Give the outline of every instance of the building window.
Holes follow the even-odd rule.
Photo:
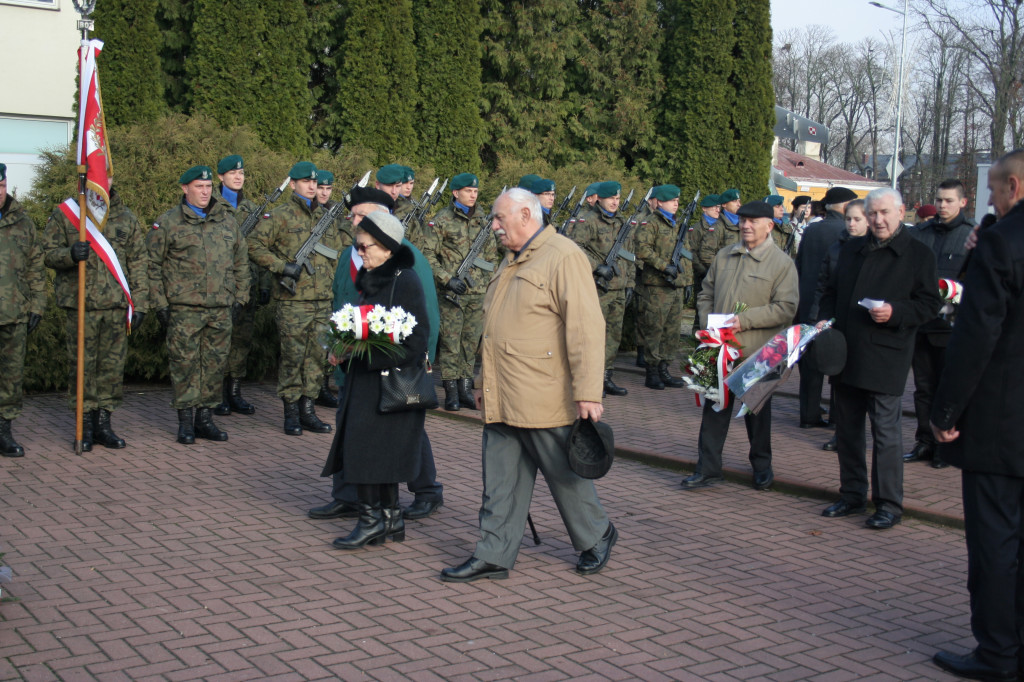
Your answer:
[[[12,5],[30,7],[44,9],[59,10],[59,4],[60,0],[0,0],[0,4],[7,5]]]

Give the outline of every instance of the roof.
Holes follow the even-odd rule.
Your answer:
[[[775,167],[791,180],[815,183],[867,185],[881,187],[885,187],[885,183],[873,181],[863,176],[810,158],[779,146],[778,151],[778,160]]]

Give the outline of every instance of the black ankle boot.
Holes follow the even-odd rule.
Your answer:
[[[299,399],[299,421],[302,427],[316,433],[331,433],[332,427],[319,419],[315,412],[313,399],[305,396]]]
[[[636,351],[636,359],[635,364],[637,367],[646,368],[647,364],[645,357],[644,347],[638,345]]]
[[[664,390],[665,385],[660,378],[657,368],[649,364],[646,367],[645,387],[657,390]]]
[[[332,543],[335,548],[344,549],[357,549],[367,545],[379,545],[385,542],[387,534],[380,497],[379,484],[367,485],[359,484],[357,488],[359,512],[359,517],[356,526],[348,536],[338,538]]]
[[[12,420],[0,418],[0,455],[11,458],[24,457],[24,449],[14,439],[11,426]]]
[[[125,441],[119,437],[112,431],[111,422],[111,412],[104,409],[97,409],[94,414],[94,421],[95,427],[92,435],[94,442],[109,449],[120,449],[126,447]]]
[[[442,383],[445,393],[444,409],[448,411],[458,411],[460,408],[460,403],[457,385],[457,380],[443,380]]]
[[[231,414],[230,397],[230,378],[225,376],[222,383],[222,402],[213,409],[213,413],[219,416],[226,416]]]
[[[192,407],[177,410],[179,424],[178,429],[177,442],[184,444],[193,444],[195,440],[194,421],[194,411]]]
[[[95,410],[83,411],[82,432],[82,439],[81,448],[82,452],[91,452],[94,440]],[[72,445],[74,449],[74,440]]]
[[[303,431],[299,418],[299,407],[297,402],[290,402],[286,399],[282,397],[284,409],[284,431],[286,435],[302,435]]]
[[[212,412],[211,408],[205,407],[199,407],[196,411],[194,429],[196,437],[216,441],[228,441],[228,434],[217,427],[212,419]]]
[[[457,382],[458,399],[461,407],[468,409],[476,409],[476,404],[473,395],[473,378],[459,378]]]
[[[255,406],[248,402],[241,396],[240,389],[240,379],[234,377],[230,377],[225,380],[227,387],[227,396],[226,401],[230,407],[230,411],[241,414],[250,415],[254,414],[256,410]],[[221,414],[217,411],[216,414]]]
[[[381,504],[386,530],[386,537],[397,542],[402,542],[405,538],[405,522],[399,502],[398,483],[391,484],[382,484],[380,488]]]
[[[680,388],[685,386],[685,382],[683,380],[672,377],[668,370],[668,362],[663,360],[658,365],[658,376],[662,383],[667,387]]]
[[[330,389],[330,373],[324,375],[323,382],[314,404],[334,409],[339,408],[339,400]]]
[[[604,379],[604,386],[603,390],[606,395],[619,396],[624,396],[628,394],[628,390],[616,385],[612,379],[613,370],[605,370]]]

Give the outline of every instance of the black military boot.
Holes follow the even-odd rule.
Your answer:
[[[659,375],[658,369],[649,364],[646,367],[645,387],[657,390],[664,390],[665,385],[660,378]]]
[[[448,411],[458,411],[460,408],[460,402],[458,393],[457,380],[443,380],[442,383],[445,393],[444,409]]]
[[[12,420],[0,418],[0,455],[11,458],[24,457],[24,449],[13,438],[11,426]]]
[[[216,441],[228,441],[228,434],[217,427],[212,419],[212,412],[211,408],[205,407],[200,407],[196,409],[194,429],[196,437]]]
[[[299,407],[297,402],[289,402],[283,397],[284,411],[284,431],[286,435],[302,435],[303,431],[299,418]]]
[[[628,390],[618,386],[614,383],[612,378],[613,370],[605,370],[604,379],[604,385],[603,390],[605,395],[624,396],[628,394]]]
[[[241,396],[240,389],[240,379],[233,377],[225,379],[227,386],[227,402],[230,407],[230,411],[241,414],[250,415],[254,414],[256,410],[255,406],[248,402]]]
[[[222,383],[222,402],[213,409],[213,413],[219,416],[226,416],[231,414],[230,397],[230,378],[225,376]]]
[[[194,420],[194,412],[193,408],[186,408],[177,410],[179,424],[178,429],[177,442],[184,444],[193,444],[195,440],[195,433],[193,424]]]
[[[398,542],[403,542],[405,538],[405,522],[399,502],[398,483],[380,484],[381,505],[386,531],[386,538]]]
[[[356,526],[348,536],[335,539],[332,546],[341,549],[357,549],[367,545],[379,545],[385,542],[387,534],[387,528],[384,519],[378,484],[361,484],[357,486],[358,492],[359,517]]]
[[[636,351],[636,357],[635,366],[642,368],[647,368],[647,363],[645,357],[644,347],[639,345],[638,344]]]
[[[663,360],[658,365],[658,374],[659,378],[664,385],[668,387],[680,388],[685,386],[685,382],[683,380],[672,377],[668,370],[668,362]]]
[[[339,408],[339,400],[330,389],[330,373],[326,373],[323,378],[323,382],[314,404],[334,409]]]
[[[304,396],[299,399],[299,420],[302,427],[316,433],[330,433],[332,429],[331,425],[321,421],[315,413],[314,402],[312,398]]]
[[[476,409],[476,403],[473,394],[473,378],[459,378],[457,382],[458,399],[461,406],[468,409]]]
[[[94,434],[95,414],[95,410],[83,411],[82,432],[82,444],[81,446],[82,452],[91,452],[94,439]],[[71,445],[74,449],[74,440]]]
[[[112,430],[111,423],[111,412],[102,408],[95,411],[94,418],[95,429],[93,435],[93,441],[109,449],[120,449],[126,447],[126,442],[115,434]]]

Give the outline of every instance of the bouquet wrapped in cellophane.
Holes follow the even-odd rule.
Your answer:
[[[332,314],[327,334],[326,347],[338,359],[362,357],[369,359],[374,351],[379,351],[392,356],[398,354],[397,345],[410,336],[417,323],[415,316],[400,307],[385,308],[381,305],[360,305],[345,304],[342,308]]]

